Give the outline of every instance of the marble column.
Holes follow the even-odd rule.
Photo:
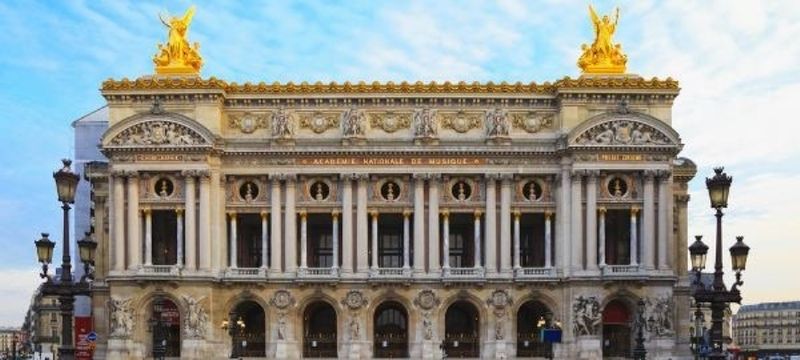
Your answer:
[[[192,271],[196,270],[197,266],[197,262],[196,258],[197,254],[197,234],[196,189],[195,172],[191,171],[183,171],[185,191],[185,225],[184,229],[185,233],[185,258],[184,265],[187,270]]]
[[[129,270],[137,270],[141,265],[141,246],[142,240],[140,232],[141,227],[139,207],[139,185],[138,172],[128,172],[127,193],[127,221],[128,267]]]
[[[430,174],[428,184],[428,215],[428,260],[429,262],[428,269],[430,273],[436,274],[440,272],[440,254],[439,250],[440,242],[440,232],[439,219],[440,215],[439,206],[439,191],[441,176],[440,174]]]
[[[285,212],[284,219],[285,223],[284,230],[284,247],[285,271],[290,274],[295,273],[297,268],[297,229],[296,222],[297,218],[296,205],[296,176],[292,174],[287,176],[285,182]]]
[[[282,245],[281,222],[282,213],[281,208],[281,185],[280,181],[282,176],[278,174],[270,174],[271,183],[270,206],[270,254],[271,258],[270,265],[270,271],[274,274],[278,274],[282,272]]]
[[[442,223],[442,250],[443,254],[442,259],[442,265],[443,269],[450,269],[449,258],[449,210],[444,209],[441,211]]]
[[[501,191],[500,198],[501,202],[500,207],[500,265],[501,265],[500,272],[506,274],[511,273],[512,269],[511,240],[511,201],[512,179],[512,175],[503,175],[501,181]]]
[[[355,240],[353,233],[353,192],[352,185],[353,175],[347,174],[341,176],[342,184],[342,262],[341,269],[343,274],[353,274],[353,256]]]
[[[308,255],[307,248],[307,210],[300,210],[299,213],[301,223],[300,226],[300,269],[307,269],[307,259]]]
[[[658,190],[658,270],[669,270],[668,259],[668,249],[669,239],[668,223],[669,206],[668,200],[669,192],[668,187],[670,175],[668,171],[660,171],[658,174],[659,183]]]
[[[587,176],[586,193],[586,263],[588,271],[597,271],[598,267],[597,254],[598,254],[597,237],[598,230],[597,227],[597,183],[598,171],[589,171]]]
[[[571,192],[571,234],[572,238],[571,245],[571,252],[572,254],[570,263],[573,273],[583,270],[583,256],[584,247],[582,227],[583,220],[582,207],[582,174],[576,171],[572,173]]]
[[[334,269],[339,269],[339,217],[340,213],[337,209],[331,212],[332,220],[332,258],[333,256],[332,267]]]
[[[639,211],[638,207],[631,208],[630,231],[630,265],[634,265],[634,266],[639,264],[638,259],[639,255],[638,242],[638,226],[637,222]]]
[[[415,274],[421,274],[425,272],[425,235],[424,231],[425,215],[425,201],[424,197],[425,193],[424,189],[426,176],[425,174],[414,174],[414,216],[413,220],[414,224],[414,258],[413,265]]]
[[[552,267],[552,240],[553,242],[552,233],[552,220],[553,212],[549,210],[544,212],[545,220],[545,236],[544,234],[545,240],[545,263],[544,265],[546,269]]]
[[[357,267],[356,271],[364,276],[369,273],[368,258],[368,221],[369,221],[367,208],[368,200],[367,192],[368,178],[368,174],[359,174],[357,183],[356,226],[356,251],[357,257],[356,259]]]
[[[598,207],[599,227],[598,233],[599,241],[599,248],[598,252],[599,256],[599,265],[601,268],[606,266],[606,232],[605,228],[606,222],[605,223],[607,209],[604,207]]]
[[[176,247],[177,249],[176,264],[179,268],[183,268],[184,250],[184,218],[183,220],[184,212],[184,208],[178,208],[174,211],[176,211],[177,224],[176,235]]]
[[[113,247],[113,270],[117,271],[121,271],[125,270],[125,244],[124,223],[125,219],[124,208],[125,204],[124,191],[124,178],[120,176],[117,170],[110,176],[112,192],[111,203],[111,219],[110,224],[112,224],[111,232],[111,236]]]
[[[230,229],[229,232],[230,240],[229,253],[229,267],[234,268],[238,267],[237,255],[238,251],[237,217],[237,213],[233,211],[228,212],[229,224]]]
[[[513,221],[514,253],[513,255],[514,259],[514,266],[513,264],[515,270],[521,268],[520,253],[520,247],[521,235],[520,222],[521,214],[520,210],[515,210],[513,213]]]
[[[143,208],[142,212],[144,216],[145,224],[145,230],[144,255],[145,259],[144,263],[147,267],[153,264],[152,259],[153,248],[152,239],[152,212],[150,208]]]
[[[688,247],[688,241],[687,237],[688,233],[688,203],[690,199],[690,195],[684,193],[682,194],[676,194],[674,198],[677,210],[677,224],[678,228],[674,246],[673,253],[681,254],[685,254],[685,251]],[[676,267],[675,267],[677,275],[682,276],[688,275],[689,264],[686,256],[677,256],[675,261]]]
[[[405,209],[402,214],[403,216],[403,269],[406,270],[410,268],[410,222],[411,210]]]
[[[225,263],[229,260],[225,257],[231,251],[236,251],[236,249],[228,250],[228,241],[223,241],[229,238],[227,231],[227,221],[225,199],[226,201],[225,191],[226,177],[217,170],[211,170],[210,187],[210,220],[210,240],[211,268],[213,273],[218,273],[225,268]]]
[[[474,211],[474,267],[480,268],[482,264],[481,260],[482,256],[481,249],[482,248],[481,243],[482,236],[481,225],[481,220],[482,212],[479,208]]]
[[[487,274],[495,274],[497,271],[497,221],[497,211],[496,202],[497,198],[496,191],[496,174],[485,174],[486,198],[485,223],[485,266]]]
[[[373,271],[377,271],[379,267],[378,258],[378,253],[379,249],[378,244],[379,243],[378,238],[378,226],[379,214],[377,210],[373,209],[370,210],[371,226],[371,267]]]
[[[210,271],[212,262],[210,229],[211,221],[211,207],[210,178],[210,172],[204,171],[199,174],[200,179],[199,224],[198,230],[199,240],[199,269],[203,271]]]
[[[269,212],[265,210],[260,211],[261,227],[261,268],[268,268],[268,253],[269,233],[268,222]]]
[[[645,171],[644,176],[643,196],[644,196],[643,212],[642,247],[643,252],[641,262],[646,270],[650,270],[654,269],[655,250],[655,208],[654,204],[655,200],[654,187],[654,171]]]
[[[570,167],[564,160],[559,178],[560,182],[559,187],[560,196],[557,205],[556,225],[558,229],[556,233],[555,263],[557,267],[561,268],[565,276],[569,276],[571,268],[571,250],[573,241],[570,233],[571,229],[571,225],[569,220],[571,216],[570,208],[571,200],[571,178]]]

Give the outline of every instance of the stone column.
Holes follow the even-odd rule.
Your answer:
[[[150,208],[143,208],[142,211],[145,221],[145,233],[144,254],[145,260],[144,265],[148,266],[152,265],[152,254],[153,250],[152,246],[152,212]]]
[[[185,191],[185,240],[186,248],[184,265],[187,270],[192,271],[196,270],[197,266],[196,253],[197,255],[197,242],[196,231],[197,227],[196,198],[196,190],[195,173],[192,171],[183,171]]]
[[[668,255],[669,234],[668,227],[668,221],[669,207],[668,198],[669,192],[668,187],[670,175],[668,171],[660,171],[658,174],[659,181],[658,192],[658,270],[669,270]]]
[[[128,173],[127,192],[127,201],[128,205],[127,220],[128,267],[129,270],[137,270],[141,265],[141,244],[142,240],[140,232],[141,226],[139,208],[139,188],[138,173],[134,171]]]
[[[636,207],[632,207],[631,210],[630,233],[630,265],[638,265],[638,257],[639,253],[638,248],[638,228],[637,221],[639,210],[640,209]]]
[[[687,237],[688,231],[688,203],[690,199],[690,195],[686,194],[677,194],[675,197],[676,205],[678,213],[677,216],[678,218],[677,223],[678,229],[677,233],[678,237],[676,240],[675,248],[680,251],[676,254],[685,254],[685,249],[688,248],[688,241]],[[687,256],[677,256],[675,260],[676,267],[675,268],[678,275],[683,276],[687,275],[689,266]]]
[[[403,269],[407,271],[410,267],[410,221],[411,211],[406,208],[403,212]]]
[[[377,210],[373,209],[370,210],[371,226],[371,262],[372,262],[371,267],[373,271],[377,271],[379,267],[378,260],[378,250],[379,252],[378,243],[378,226],[379,214]]]
[[[428,212],[429,216],[428,221],[428,258],[429,264],[428,268],[429,272],[435,274],[440,271],[440,257],[439,248],[440,244],[439,209],[439,191],[441,174],[429,174],[428,191]]]
[[[565,276],[570,275],[571,265],[571,250],[573,241],[570,233],[571,229],[570,221],[571,213],[570,209],[571,201],[571,178],[570,167],[565,159],[562,163],[562,168],[559,176],[560,182],[559,189],[560,195],[559,200],[556,205],[558,213],[556,219],[558,230],[556,233],[556,249],[555,260],[556,266],[561,268]]]
[[[519,209],[513,211],[513,223],[514,231],[513,235],[514,239],[514,269],[521,269],[520,254],[520,244],[521,238],[520,223],[521,213]]]
[[[184,250],[184,219],[183,221],[184,209],[182,208],[178,208],[174,211],[176,211],[177,222],[176,237],[176,245],[177,249],[176,264],[179,268],[183,268]]]
[[[342,183],[342,252],[342,274],[353,274],[353,256],[355,240],[353,233],[353,200],[352,181],[353,177],[351,174],[341,175]]]
[[[572,238],[571,245],[571,267],[573,273],[583,270],[583,260],[582,256],[584,248],[582,226],[583,221],[582,210],[582,174],[576,171],[572,173],[571,192],[571,234]]]
[[[332,238],[333,242],[332,247],[333,247],[332,252],[333,259],[332,264],[333,269],[339,269],[339,217],[340,213],[337,209],[331,212],[332,220]]]
[[[359,174],[358,177],[356,215],[356,248],[357,260],[356,258],[357,267],[356,271],[365,276],[369,272],[368,259],[368,213],[367,208],[368,198],[367,194],[368,178],[368,174]]]
[[[587,177],[586,194],[586,258],[587,270],[596,272],[598,268],[597,254],[598,250],[597,241],[597,181],[598,171],[589,171]]]
[[[229,220],[230,236],[229,259],[229,267],[234,268],[238,267],[237,254],[238,247],[237,220],[237,213],[234,211],[232,211],[227,213]]]
[[[500,229],[500,271],[504,274],[508,274],[512,272],[511,237],[511,185],[512,175],[503,175],[501,181],[501,191],[500,198],[501,202]]]
[[[210,271],[212,262],[210,229],[211,217],[210,174],[208,171],[204,171],[200,174],[200,191],[199,214],[199,225],[198,229],[199,237],[199,269],[203,271]]]
[[[301,223],[300,226],[300,269],[307,270],[307,255],[308,257],[307,248],[307,210],[300,210],[299,213]]]
[[[282,245],[281,222],[282,211],[281,210],[281,182],[280,184],[281,175],[273,174],[269,176],[271,180],[270,209],[270,225],[271,229],[270,234],[270,253],[271,257],[270,266],[270,271],[274,274],[278,274],[282,272]]]
[[[124,178],[120,176],[118,171],[115,171],[110,177],[112,183],[111,212],[112,217],[111,222],[112,226],[111,236],[113,247],[113,270],[117,271],[121,271],[125,270],[125,244],[124,223],[125,219],[124,210],[125,203],[124,186]]]
[[[226,199],[225,192],[226,177],[217,170],[211,170],[210,175],[210,207],[210,242],[211,268],[213,273],[220,273],[220,270],[225,268],[226,256],[229,252],[228,245],[228,241],[223,240],[228,239],[227,226],[227,221],[225,199]]]
[[[641,262],[646,270],[650,270],[654,269],[655,248],[655,208],[654,203],[655,199],[654,188],[654,173],[651,171],[645,171],[644,176],[643,197],[644,195],[643,214],[643,220],[642,243],[643,253]]]
[[[545,268],[550,268],[552,265],[551,261],[552,255],[552,220],[553,212],[549,210],[544,212],[545,220],[545,265],[544,263]]]
[[[496,192],[496,174],[485,174],[486,190],[485,230],[485,266],[487,274],[495,274],[497,271],[497,257],[496,253],[497,247],[497,224],[496,220],[497,212],[496,201],[497,197]]]
[[[414,273],[419,275],[425,272],[425,235],[424,231],[425,213],[425,209],[424,205],[425,201],[424,196],[425,190],[424,190],[426,174],[414,174],[414,232]]]
[[[599,265],[601,268],[606,266],[606,249],[605,251],[606,241],[605,220],[607,209],[603,207],[598,208],[599,222],[599,228],[598,232],[599,238],[599,251],[598,249],[599,257]]]
[[[481,220],[482,212],[479,208],[474,211],[474,267],[479,268],[481,267],[481,247],[481,234],[482,236],[481,227]]]
[[[284,219],[285,223],[284,230],[284,247],[285,271],[291,274],[295,273],[297,268],[297,227],[296,225],[297,215],[295,202],[296,198],[296,177],[294,174],[286,176],[285,185],[286,192],[285,197],[285,208]]]
[[[263,210],[260,212],[261,226],[261,268],[268,268],[268,248],[269,236],[268,219],[269,213],[267,210]]]
[[[446,270],[450,268],[449,259],[449,210],[444,209],[441,211],[442,223],[442,243],[442,250],[443,254],[442,259],[442,267]]]

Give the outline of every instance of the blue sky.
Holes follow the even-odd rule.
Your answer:
[[[681,82],[682,92],[674,105],[674,125],[686,145],[682,155],[693,159],[702,167],[691,187],[690,234],[701,233],[713,238],[713,221],[702,179],[714,165],[724,165],[734,179],[726,227],[725,252],[736,234],[742,234],[753,250],[743,289],[746,303],[775,300],[800,299],[800,283],[791,275],[800,275],[800,216],[800,152],[797,102],[800,96],[800,4],[790,1],[594,1],[598,11],[609,13],[619,4],[623,12],[616,38],[629,56],[629,72],[645,76],[674,77]],[[221,2],[199,1],[189,38],[200,43],[205,62],[203,76],[214,76],[231,81],[459,81],[550,81],[579,74],[575,64],[582,43],[592,41],[585,1],[318,1]],[[0,325],[20,324],[33,287],[38,283],[32,242],[41,230],[60,235],[60,216],[51,175],[59,159],[72,153],[71,121],[104,104],[98,90],[103,79],[140,76],[152,73],[151,57],[166,35],[157,13],[182,13],[191,2],[3,1],[0,6],[0,161],[0,284]]]

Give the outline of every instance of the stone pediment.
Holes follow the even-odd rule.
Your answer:
[[[103,141],[104,147],[146,147],[150,148],[155,147],[210,147],[213,143],[213,135],[199,123],[183,115],[165,112],[151,113],[138,114],[126,119],[111,127],[106,133]]]
[[[574,129],[569,136],[569,147],[597,146],[608,147],[680,147],[681,143],[677,132],[660,120],[646,114],[629,112],[631,113],[607,113],[596,116],[586,121]]]

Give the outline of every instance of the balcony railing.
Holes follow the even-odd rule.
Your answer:
[[[262,278],[266,277],[266,268],[229,268],[226,273],[227,277],[238,278]]]
[[[370,270],[370,278],[381,279],[405,279],[411,277],[411,269],[397,268],[378,268]]]
[[[607,265],[601,269],[604,276],[629,276],[636,275],[640,273],[640,269],[639,265]]]
[[[443,268],[443,277],[446,279],[453,279],[476,280],[480,280],[484,278],[485,272],[483,267],[466,267],[462,268]]]
[[[544,267],[530,268],[524,267],[515,269],[515,278],[520,279],[529,279],[550,278],[556,276],[554,268],[550,267]]]
[[[313,279],[326,280],[335,279],[339,277],[339,269],[330,267],[318,268],[308,267],[310,268],[302,268],[302,267],[298,269],[297,274],[298,278],[308,279],[315,280]]]
[[[176,276],[180,275],[180,268],[176,265],[144,265],[140,270],[140,275],[151,276]]]

